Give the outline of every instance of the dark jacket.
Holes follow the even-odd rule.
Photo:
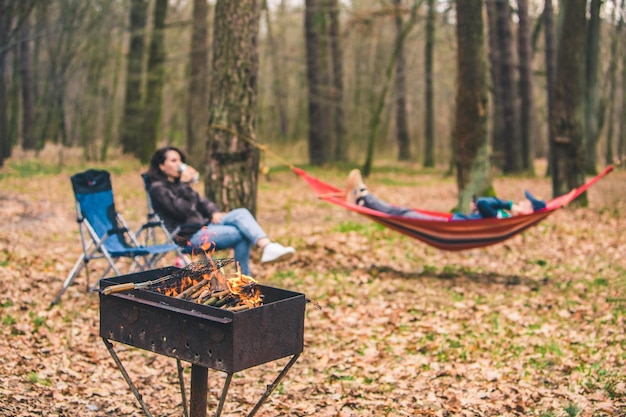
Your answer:
[[[201,227],[210,223],[213,213],[220,211],[220,208],[214,203],[205,198],[201,197],[188,183],[178,181],[172,182],[165,180],[161,180],[150,183],[149,193],[155,210],[163,220],[167,229],[172,231],[178,227],[189,226],[193,229],[195,225],[195,231],[199,230]]]

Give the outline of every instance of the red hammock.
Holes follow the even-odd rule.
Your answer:
[[[366,216],[382,225],[419,240],[429,245],[443,250],[456,251],[487,246],[501,242],[510,238],[532,226],[536,225],[558,209],[567,205],[603,177],[613,170],[613,165],[607,167],[600,173],[581,186],[572,190],[568,193],[555,198],[546,202],[546,208],[527,215],[521,215],[500,219],[494,218],[471,220],[449,221],[453,214],[414,209],[417,212],[440,218],[442,221],[432,220],[423,220],[394,216],[346,202],[344,196],[344,191],[310,175],[301,169],[294,167],[290,168],[306,181],[311,189],[323,200],[338,205]]]

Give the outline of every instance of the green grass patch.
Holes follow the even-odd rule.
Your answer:
[[[342,233],[355,232],[371,237],[375,234],[383,231],[384,229],[382,226],[376,223],[362,223],[350,221],[346,222],[341,222],[331,230]]]
[[[332,381],[355,381],[355,379],[354,375],[344,375],[333,374],[329,376]]]
[[[36,316],[34,312],[30,312],[29,315],[33,323],[33,333],[37,333],[39,329],[40,328],[45,325],[46,321],[46,318],[41,316]]]
[[[565,413],[570,417],[575,417],[579,415],[582,410],[580,406],[572,402],[570,402],[564,409]]]
[[[594,279],[592,285],[596,287],[608,287],[609,285],[609,281],[605,278],[598,277]]]
[[[275,272],[269,277],[268,281],[274,282],[278,284],[283,284],[287,282],[296,285],[300,285],[304,283],[304,277],[297,275],[295,271],[289,270],[280,269]]]
[[[532,260],[528,260],[527,263],[532,264],[534,264],[543,267],[547,266],[548,262],[546,260],[542,259],[536,259]]]
[[[8,169],[4,172],[0,173],[0,180],[11,177],[16,178],[29,178],[37,176],[57,175],[62,172],[62,168],[55,164],[46,163],[38,160],[29,160],[31,161],[19,162],[13,162],[8,165]]]
[[[537,346],[535,350],[536,352],[540,353],[542,358],[546,357],[547,354],[550,354],[558,356],[562,356],[564,354],[563,353],[560,347],[557,342],[553,341],[552,341],[545,345],[543,345]]]
[[[16,324],[17,322],[17,320],[13,317],[10,315],[6,315],[6,316],[2,318],[2,324],[6,326],[10,326]]]
[[[51,386],[52,384],[50,380],[50,379],[45,378],[41,378],[35,371],[29,373],[27,377],[28,381],[34,384],[38,384],[46,386]]]

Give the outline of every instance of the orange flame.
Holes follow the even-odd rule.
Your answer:
[[[164,295],[172,297],[176,297],[186,289],[199,283],[199,281],[195,279],[188,277],[184,277],[180,281],[176,283],[172,286],[158,291],[163,293]]]
[[[239,305],[245,304],[251,308],[253,308],[261,305],[263,300],[261,292],[257,286],[257,281],[250,277],[241,273],[239,269],[234,273],[227,280],[228,287],[233,294],[238,296],[241,301]]]
[[[211,275],[204,274],[202,278],[210,282],[210,292],[221,291],[227,289],[239,300],[235,306],[246,306],[250,308],[261,306],[263,303],[263,296],[260,289],[257,286],[257,281],[249,276],[242,274],[238,264],[235,272],[230,274],[227,278],[221,271],[216,269]],[[170,287],[157,289],[157,291],[167,296],[173,297],[177,297],[187,289],[198,284],[200,280],[193,279],[188,276],[186,276],[177,282],[173,283]]]

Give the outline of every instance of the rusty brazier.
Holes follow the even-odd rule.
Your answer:
[[[100,293],[100,334],[146,413],[150,415],[112,348],[110,341],[118,342],[184,361],[192,364],[192,386],[191,399],[192,417],[194,408],[194,369],[208,368],[228,373],[227,385],[233,373],[265,363],[293,355],[289,368],[303,350],[305,299],[304,294],[258,284],[264,298],[261,306],[247,310],[236,312],[166,296],[151,288],[107,295]],[[108,278],[100,280],[100,290],[112,285],[131,282],[138,283],[153,280],[176,271],[176,267],[168,267]],[[229,386],[225,385],[217,416],[220,411]],[[195,393],[197,398],[205,397],[204,408],[206,408],[206,387],[205,392]],[[183,396],[182,375],[179,371]],[[287,366],[279,378],[287,371]],[[258,403],[255,411],[262,404]]]

